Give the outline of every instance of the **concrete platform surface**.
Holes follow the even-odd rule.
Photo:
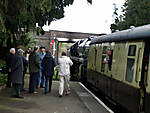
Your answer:
[[[44,90],[43,88],[39,88],[35,90],[38,91],[38,94],[29,94],[28,91],[24,92],[21,92],[21,96],[22,95],[26,98],[22,99],[19,99],[10,97],[11,93],[11,88],[5,88],[0,91],[0,113],[114,113],[97,98],[92,95],[89,90],[88,92],[81,83],[75,82],[70,82],[71,88],[71,94],[68,96],[64,95],[62,98],[58,97],[58,92],[59,82],[57,81],[53,81],[53,85],[51,93],[45,94],[44,95]],[[28,86],[26,83],[26,88],[28,88]]]

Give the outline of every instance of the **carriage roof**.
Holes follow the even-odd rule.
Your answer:
[[[90,44],[95,44],[107,42],[116,42],[130,40],[146,39],[147,39],[149,38],[150,40],[150,24],[147,25],[139,27],[135,27],[130,29],[125,30],[116,32],[111,34],[100,36],[98,38],[94,38],[91,42]]]

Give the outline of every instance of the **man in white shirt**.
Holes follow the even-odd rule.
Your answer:
[[[73,64],[73,63],[69,57],[67,57],[65,52],[62,52],[62,57],[61,57],[58,59],[59,69],[60,82],[59,91],[59,97],[62,97],[64,90],[64,82],[66,82],[66,94],[69,95],[70,93],[70,88],[69,84],[70,76],[70,66],[74,65]]]

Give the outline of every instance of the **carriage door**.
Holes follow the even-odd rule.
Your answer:
[[[144,42],[132,42],[127,44],[128,48],[127,61],[126,72],[125,79],[128,83],[129,84],[137,88],[139,88],[139,82],[141,79],[142,63],[143,56],[144,50],[144,44],[145,46]]]
[[[141,99],[140,97],[139,99],[139,96],[142,97],[139,95],[141,91],[137,89],[141,89],[139,85],[139,84],[141,80],[142,65],[144,50],[144,45],[145,45],[143,41],[139,41],[141,42],[131,42],[127,43],[128,52],[127,53],[127,57],[126,72],[125,79],[126,83],[130,85],[131,87],[132,85],[132,89],[130,86],[129,90],[131,91],[128,92],[130,96],[128,99],[133,100],[130,102],[130,106],[132,106],[133,111],[134,111],[138,112],[139,110],[139,106],[144,106],[140,104],[142,103]]]
[[[142,72],[141,77],[141,87],[143,90],[141,91],[141,104],[142,102],[144,106],[141,107],[141,109],[145,111],[147,113],[149,113],[150,111],[149,107],[150,103],[150,83],[149,85],[150,81],[150,76],[149,78],[150,74],[150,41],[146,41],[145,44],[145,48],[143,58]],[[143,95],[143,98],[142,97]],[[143,99],[143,102],[142,100]]]

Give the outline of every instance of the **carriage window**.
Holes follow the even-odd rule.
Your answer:
[[[136,45],[130,45],[129,48],[128,56],[135,56],[136,52]]]
[[[104,60],[106,57],[107,56],[103,54],[102,57],[102,59],[101,64],[102,62],[101,67],[101,72],[104,72],[105,71],[105,67]]]
[[[97,57],[96,59],[97,55],[97,49],[95,47],[95,57],[94,64],[96,67],[96,61]]]
[[[128,58],[127,60],[127,64],[126,77],[125,79],[127,80],[125,81],[132,82],[133,78],[134,70],[134,62],[135,62],[134,58]]]
[[[103,53],[101,54],[106,54],[107,46],[103,46]]]
[[[102,58],[101,65],[101,72],[104,72],[105,71],[105,67],[104,60],[106,58],[106,54],[107,46],[103,46]]]

